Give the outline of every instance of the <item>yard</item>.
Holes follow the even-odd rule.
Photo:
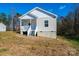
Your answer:
[[[0,55],[3,56],[1,55],[8,56],[10,55],[15,56],[27,56],[25,55],[30,56],[28,55],[33,56],[38,55],[39,57],[39,55],[43,56],[41,55],[46,56],[50,56],[48,55],[53,56],[51,55],[55,56],[54,55],[56,56],[61,55],[79,55],[78,51],[79,53],[78,49],[79,51],[78,47],[79,48],[78,44],[79,46],[79,43],[75,41],[71,40],[67,40],[69,39],[65,40],[67,39],[63,37],[58,37],[56,41],[56,39],[52,39],[43,37],[35,37],[29,36],[29,37],[21,35],[17,33],[9,31],[6,32],[1,32],[0,35]]]

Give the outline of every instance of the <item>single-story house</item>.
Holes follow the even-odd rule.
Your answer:
[[[0,32],[5,32],[6,30],[6,25],[2,23],[0,23]]]
[[[57,25],[56,21],[57,19],[57,15],[53,13],[47,11],[41,8],[37,7],[36,7],[30,11],[19,17],[20,23],[20,33],[22,34],[26,34],[28,36],[41,36],[51,38],[56,38],[56,34],[57,30],[56,31]]]

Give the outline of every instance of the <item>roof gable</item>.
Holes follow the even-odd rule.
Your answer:
[[[36,8],[36,10],[37,10],[50,16],[54,18],[56,18],[56,15],[45,10],[40,8]]]
[[[56,18],[58,16],[45,10],[38,7],[35,7],[35,8],[21,16],[18,18],[23,18],[24,16],[28,16],[34,19],[44,17],[51,17]]]

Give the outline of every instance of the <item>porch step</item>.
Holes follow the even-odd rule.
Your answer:
[[[35,36],[35,31],[30,31],[30,35],[29,33],[30,36]]]

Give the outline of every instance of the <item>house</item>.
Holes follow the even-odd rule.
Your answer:
[[[6,30],[6,25],[5,25],[2,23],[0,23],[0,32],[5,32]]]
[[[56,38],[56,31],[57,33],[56,27],[56,23],[57,15],[56,15],[45,10],[41,8],[37,7],[36,7],[30,11],[19,17],[20,21],[20,33],[22,34],[26,34],[28,36],[41,36],[51,38]]]

